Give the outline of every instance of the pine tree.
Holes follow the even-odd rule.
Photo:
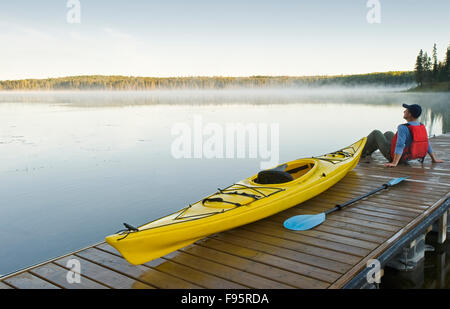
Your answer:
[[[424,75],[423,58],[423,50],[421,49],[418,55],[416,60],[415,71],[416,82],[420,85],[418,86],[422,86],[423,82]]]
[[[446,54],[446,58],[444,64],[444,73],[443,75],[444,81],[450,81],[450,45],[447,49]]]
[[[423,64],[424,76],[423,80],[428,83],[431,82],[432,76],[432,64],[431,57],[428,56],[427,52],[425,52],[423,56]]]
[[[437,53],[437,49],[436,44],[434,44],[432,54],[433,62],[432,75],[432,79],[434,82],[438,81],[438,64]]]

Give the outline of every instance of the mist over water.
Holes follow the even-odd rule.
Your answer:
[[[244,89],[206,90],[165,90],[143,91],[0,91],[0,102],[18,102],[61,103],[80,104],[86,106],[133,105],[162,104],[221,104],[225,103],[234,104],[265,104],[288,103],[307,103],[332,101],[333,102],[354,103],[375,102],[370,97],[375,96],[379,98],[394,93],[401,93],[413,85],[406,86],[384,87],[380,86],[364,87],[333,87],[329,86],[302,88],[266,88]]]
[[[192,125],[197,115],[205,122],[225,126],[230,123],[279,123],[280,163],[297,158],[323,154],[346,146],[366,135],[374,129],[395,131],[397,125],[404,122],[402,103],[423,105],[423,115],[421,120],[426,126],[430,135],[450,132],[450,95],[446,93],[404,93],[405,88],[328,88],[309,89],[276,89],[204,90],[121,92],[0,92],[0,194],[2,201],[0,208],[0,275],[100,241],[106,236],[122,228],[122,222],[139,225],[175,211],[223,187],[254,174],[259,170],[261,158],[205,159],[174,159],[170,151],[174,137],[170,130],[177,122]]]

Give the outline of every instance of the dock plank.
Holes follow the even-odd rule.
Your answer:
[[[366,220],[358,219],[353,218],[349,216],[341,216],[336,212],[327,216],[327,222],[329,220],[348,224],[353,226],[356,228],[360,226],[367,228],[373,231],[372,233],[378,233],[379,235],[386,234],[391,234],[399,230],[398,226],[393,226],[385,224],[381,224],[374,222]],[[286,219],[292,216],[306,214],[318,214],[324,211],[305,211],[305,209],[297,210],[299,209],[291,209],[285,212]]]
[[[332,189],[339,188],[339,192],[346,188],[350,186],[352,190],[347,190],[342,193],[352,193],[354,189],[361,190],[370,191],[381,185],[387,181],[390,180],[389,177],[385,178],[380,178],[379,175],[362,175],[353,171],[344,178],[342,182],[338,183],[336,187],[334,185]],[[414,182],[414,178],[404,180],[402,186],[393,188],[387,190],[398,192],[406,192],[415,196],[436,196],[444,193],[446,189],[438,186],[432,183]],[[359,172],[359,165],[357,169]]]
[[[347,264],[351,264],[360,260],[360,258],[349,254],[326,249],[316,246],[279,238],[274,236],[256,232],[249,230],[239,230],[239,235],[250,240],[248,241],[255,240],[267,244],[304,253],[309,254],[315,256],[323,257],[327,259]]]
[[[231,281],[250,288],[267,289],[289,289],[293,287],[285,285],[275,281],[267,279],[263,277],[239,270],[235,268],[224,265],[216,261],[211,261],[202,257],[189,254],[183,248],[179,252],[175,252],[168,255],[164,258],[170,259],[175,262],[185,265],[189,265],[200,271],[204,271]]]
[[[390,219],[406,223],[411,221],[413,217],[405,217],[405,216],[388,213],[383,212],[371,209],[367,209],[367,208],[355,206],[351,208],[351,212],[354,213],[373,216],[383,218]]]
[[[229,289],[242,289],[247,288],[246,286],[221,278],[217,276],[208,274],[204,272],[196,270],[192,265],[187,266],[182,264],[176,263],[169,259],[159,258],[144,264],[142,264],[151,268],[167,274],[177,276],[177,277],[187,281],[193,281],[197,283],[206,288]],[[96,247],[116,255],[117,251],[112,247],[106,244],[104,244]],[[116,256],[120,257],[119,255]]]
[[[179,288],[183,289],[190,288],[202,288],[200,286],[155,270],[146,266],[140,265],[136,266],[130,264],[122,258],[95,248],[91,248],[76,254],[76,255],[98,264],[109,268],[117,272],[130,277],[134,279],[158,288]]]
[[[248,246],[241,246],[234,244],[221,242],[219,239],[211,238],[204,242],[205,246],[212,247],[219,247],[228,252],[233,252],[238,256],[256,261],[278,268],[286,270],[290,270],[300,275],[316,279],[327,282],[333,282],[339,277],[338,273],[294,261],[270,254],[265,253],[248,248]]]
[[[267,235],[276,236],[280,238],[296,242],[301,243],[312,245],[331,250],[338,252],[350,254],[356,256],[362,257],[368,254],[369,250],[346,244],[342,243],[338,243],[333,241],[307,236],[304,234],[297,232],[291,231],[284,229],[277,229],[270,226],[265,226],[261,224],[257,225],[255,224],[242,227],[242,229],[250,230],[256,232],[262,233]]]
[[[342,263],[321,257],[308,254],[301,252],[283,248],[261,242],[254,239],[250,240],[243,237],[237,232],[229,231],[231,232],[217,234],[212,236],[222,241],[227,242],[245,247],[262,252],[299,262],[325,269],[338,273],[343,273],[349,268],[349,264]]]
[[[400,222],[396,220],[385,219],[374,216],[361,215],[350,211],[345,210],[343,211],[335,212],[328,215],[328,218],[339,218],[341,220],[356,219],[352,221],[361,224],[359,225],[364,225],[369,226],[390,232],[395,232],[404,225]],[[320,207],[316,206],[312,207],[306,206],[302,207],[302,211],[297,210],[299,209],[293,208],[285,211],[293,216],[300,214],[305,210],[311,210],[316,212],[314,213],[318,213],[325,212],[331,208]]]
[[[213,250],[222,248],[222,246],[217,247],[214,243],[208,242],[199,242],[201,243],[186,248],[185,251],[193,255],[208,257],[208,259],[215,260],[219,260],[224,264],[250,273],[262,275],[266,278],[283,283],[292,287],[309,289],[314,288],[323,288],[329,285],[328,283],[310,278],[298,275],[289,271],[278,269],[256,261],[255,260],[243,258],[239,256],[239,252],[230,253],[226,250]]]
[[[1,282],[0,283],[0,289],[12,289],[14,288],[10,286],[5,283]]]
[[[379,194],[380,195],[373,195],[362,200],[362,202],[368,201],[383,205],[384,204],[422,210],[426,209],[431,205],[426,205],[418,203],[410,202],[405,199],[407,196],[401,201],[393,199],[387,194],[383,195]],[[366,193],[369,191],[365,191],[363,192],[359,192],[352,195],[349,195],[346,197],[340,194],[331,193],[318,196],[316,199],[311,201],[311,204],[324,206],[333,207],[337,204],[339,204]]]
[[[379,201],[386,200],[390,201],[393,205],[403,205],[405,204],[413,206],[430,206],[433,204],[432,200],[438,200],[442,195],[430,195],[426,197],[413,194],[401,191],[401,187],[399,184],[398,187],[392,188],[391,190],[387,190],[381,191],[371,196],[366,198],[365,200],[370,200]],[[343,192],[338,188],[330,189],[330,193],[321,197],[323,198],[331,197],[335,200],[339,200],[346,201],[350,199],[364,194],[376,189],[376,186],[371,188],[363,189],[352,189],[352,194],[348,194]]]
[[[393,200],[403,201],[404,194],[406,193],[410,196],[417,197],[418,200],[428,202],[427,197],[435,197],[442,193],[438,191],[430,185],[425,185],[422,183],[417,183],[406,180],[402,182],[402,184],[379,192],[370,198],[384,196],[387,194],[391,194]],[[355,178],[345,178],[338,186],[333,186],[328,193],[333,193],[344,196],[344,197],[355,194],[363,194],[371,191],[379,187],[383,184],[387,182],[388,179],[379,179],[375,182],[368,184],[367,180],[363,181]]]
[[[18,289],[60,289],[60,287],[38,277],[30,273],[21,273],[16,276],[10,277],[3,280],[8,284]]]
[[[347,211],[349,212],[337,212],[330,215],[332,215],[348,217],[363,220],[369,221],[381,224],[392,227],[392,229],[399,228],[403,227],[406,224],[403,222],[398,220],[383,218],[376,216],[373,214],[368,215],[356,213],[352,211]]]
[[[318,230],[319,229],[312,229],[307,231],[286,231],[289,233],[300,235],[304,235],[325,240],[332,241],[338,243],[349,245],[356,247],[370,250],[375,248],[379,245],[376,243],[364,240],[360,240],[352,237],[348,237]],[[263,223],[268,225],[267,226],[274,229],[279,228],[279,225],[270,221]],[[255,226],[258,227],[258,225]]]
[[[348,237],[353,239],[357,241],[360,240],[375,244],[383,242],[387,237],[384,237],[371,234],[372,229],[367,229],[368,233],[361,233],[361,227],[358,227],[353,230],[350,227],[335,221],[331,221],[327,219],[325,222],[314,228],[314,231],[317,231],[327,233],[331,235]],[[276,224],[278,226],[282,225],[288,217],[271,217],[266,220],[272,224]],[[387,236],[391,234],[385,235]]]
[[[71,259],[76,259],[80,262],[82,275],[90,279],[101,283],[111,288],[118,289],[153,289],[153,287],[149,285],[133,279],[127,276],[121,274],[99,265],[77,256],[72,255],[55,261],[54,263],[64,267],[67,265],[67,261]]]
[[[43,277],[50,282],[62,287],[65,289],[107,289],[107,287],[89,279],[84,277],[80,277],[80,282],[69,283],[66,277],[69,271],[69,270],[57,265],[58,264],[49,263],[40,267],[33,269],[29,272],[42,278]]]
[[[385,238],[376,236],[370,234],[358,232],[341,228],[342,229],[337,229],[337,228],[328,224],[327,225],[323,224],[321,225],[316,227],[315,230],[325,232],[331,234],[339,235],[355,239],[356,240],[362,240],[377,244],[381,243],[385,241]]]
[[[387,202],[380,202],[364,200],[357,202],[350,207],[344,210],[347,212],[352,213],[355,208],[360,209],[373,209],[375,216],[379,213],[392,213],[392,210],[397,210],[397,212],[404,212],[400,214],[401,220],[396,221],[404,221],[406,216],[411,218],[416,217],[425,211],[429,207],[417,208],[409,206],[401,206],[397,205]],[[322,204],[315,205],[314,204],[310,205],[306,205],[300,209],[306,209],[315,210],[318,212],[322,212],[330,209],[334,207],[335,205],[330,206]],[[405,213],[405,215],[402,214]]]
[[[414,210],[402,207],[389,205],[385,204],[377,204],[373,202],[367,201],[362,201],[362,202],[355,204],[354,208],[370,210],[376,212],[386,213],[399,215],[405,217],[414,218],[418,216],[418,215],[422,212],[418,210]]]
[[[345,220],[335,216],[327,216],[326,221],[319,226],[328,226],[336,231],[344,230],[345,231],[352,231],[361,234],[360,237],[365,237],[361,235],[367,235],[371,236],[380,237],[386,239],[394,233],[391,231],[385,231],[380,229],[376,229],[359,224],[354,224],[346,222]],[[305,209],[298,208],[294,213],[285,211],[285,212],[278,214],[264,220],[273,221],[282,224],[286,220],[292,216],[296,215],[317,214],[322,211],[312,211]]]
[[[200,271],[204,271],[214,275],[250,288],[259,289],[290,289],[292,287],[254,274],[242,271],[222,264],[215,261],[211,261],[202,257],[191,255],[183,250],[170,254],[165,257],[175,262],[192,267]]]

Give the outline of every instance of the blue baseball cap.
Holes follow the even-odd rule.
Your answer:
[[[422,112],[422,109],[420,105],[416,104],[411,105],[403,104],[402,106],[408,110],[414,118],[419,118]]]

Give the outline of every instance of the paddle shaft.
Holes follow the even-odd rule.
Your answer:
[[[376,189],[361,196],[357,197],[342,204],[339,204],[335,207],[325,212],[325,214],[329,214],[335,211],[341,210],[341,209],[358,201],[363,199],[380,191],[389,187],[389,185],[385,184],[382,185],[382,186]]]

